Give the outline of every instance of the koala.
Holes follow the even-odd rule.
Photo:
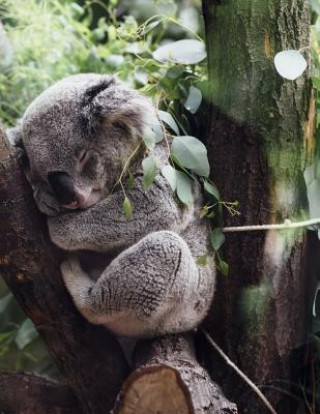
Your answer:
[[[26,175],[32,187],[35,201],[40,211],[46,215],[50,238],[58,247],[68,252],[68,257],[61,265],[61,273],[66,287],[79,311],[90,323],[103,325],[119,336],[138,337],[149,337],[192,330],[196,328],[206,315],[214,294],[215,270],[209,258],[207,265],[198,266],[197,261],[209,248],[208,224],[199,215],[202,199],[198,183],[194,183],[195,204],[187,207],[179,202],[166,179],[159,172],[149,190],[144,189],[141,163],[146,153],[142,140],[159,121],[156,110],[146,97],[127,87],[114,76],[94,74],[82,74],[68,77],[51,86],[31,103],[18,125],[9,132],[9,137],[15,145],[24,149],[27,158]],[[81,264],[78,253],[83,251],[97,252],[102,255],[112,255],[113,259],[95,276]],[[168,150],[165,142],[159,142],[152,151],[161,165],[168,164]],[[132,218],[126,218],[123,212],[124,190],[133,207]],[[132,185],[127,186],[128,158],[130,171],[134,178]],[[119,178],[122,173],[123,181],[119,186]]]

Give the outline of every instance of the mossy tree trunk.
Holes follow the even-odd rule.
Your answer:
[[[286,219],[297,221],[302,219],[306,203],[306,191],[302,172],[312,153],[312,106],[308,73],[293,81],[285,80],[277,74],[273,62],[276,53],[288,49],[308,48],[310,22],[309,1],[305,0],[203,0],[211,91],[207,137],[213,179],[226,201],[239,200],[241,216],[235,217],[226,214],[224,224],[230,226],[270,223],[281,223]],[[224,250],[225,260],[231,265],[228,279],[220,276],[213,308],[206,324],[212,335],[246,374],[259,386],[279,413],[294,414],[298,401],[288,396],[288,391],[298,398],[299,385],[294,373],[298,363],[294,356],[299,348],[307,341],[310,289],[312,276],[306,265],[308,248],[306,231],[260,231],[228,234]],[[255,395],[237,378],[225,370],[223,364],[217,365],[218,356],[214,355],[209,363],[220,384],[224,382],[229,396],[239,405],[239,411],[254,414],[267,412]]]

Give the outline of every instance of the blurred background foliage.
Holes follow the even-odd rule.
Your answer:
[[[123,81],[151,97],[160,108],[173,116],[167,120],[174,130],[179,129],[184,135],[198,135],[197,114],[207,90],[205,52],[182,46],[178,44],[176,52],[181,56],[174,61],[162,59],[160,47],[169,42],[184,39],[202,40],[203,36],[203,25],[200,0],[95,0],[80,0],[76,2],[68,0],[0,0],[0,121],[7,127],[12,126],[23,114],[29,103],[41,92],[56,81],[71,74],[83,72],[111,73],[119,76]],[[0,277],[0,371],[28,370],[56,377],[59,375],[31,321],[26,318]],[[157,50],[157,60],[152,54]]]

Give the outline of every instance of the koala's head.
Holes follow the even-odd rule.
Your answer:
[[[15,144],[24,148],[28,161],[27,176],[33,188],[36,201],[41,211],[50,216],[68,210],[88,208],[110,192],[115,184],[129,156],[139,144],[147,129],[158,123],[156,112],[151,103],[137,92],[126,87],[114,77],[95,74],[84,74],[69,77],[55,84],[40,95],[27,109],[18,127],[14,128],[9,136]]]

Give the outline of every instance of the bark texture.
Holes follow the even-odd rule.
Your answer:
[[[10,152],[8,143],[2,131],[0,137],[0,272],[24,311],[31,319],[44,340],[50,353],[79,402],[84,413],[105,413],[112,408],[117,394],[128,373],[128,367],[120,347],[114,337],[101,327],[90,325],[79,313],[74,306],[65,288],[60,275],[59,265],[62,253],[57,250],[49,240],[44,219],[35,206],[30,188],[16,159]]]
[[[197,362],[191,337],[186,335],[172,335],[157,339],[141,341],[137,344],[133,360],[135,370],[124,383],[115,411],[118,414],[132,414],[136,413],[143,414],[202,414],[206,413],[215,414],[237,414],[237,407],[225,398],[220,388],[212,382],[206,370]]]
[[[299,220],[306,205],[306,196],[303,178],[303,169],[312,151],[312,116],[309,120],[310,88],[306,73],[295,81],[285,80],[277,74],[272,60],[276,53],[286,49],[299,49],[309,46],[309,2],[304,0],[243,0],[222,0],[218,2],[203,0],[211,91],[208,121],[207,142],[213,178],[226,201],[239,200],[241,216],[237,217],[225,216],[225,225],[231,226],[270,223],[281,223],[286,219]],[[230,276],[219,281],[211,315],[207,322],[207,328],[237,364],[262,390],[279,413],[295,413],[295,400],[288,396],[288,383],[294,383],[294,397],[298,385],[295,375],[294,351],[305,342],[308,328],[308,304],[310,275],[305,266],[306,243],[304,231],[228,233],[224,251],[225,257],[230,266]],[[267,412],[261,403],[241,381],[230,373],[227,383],[228,394],[239,403],[239,410],[255,414]],[[224,365],[218,366],[215,357],[209,363],[215,375],[227,378]]]
[[[0,414],[78,414],[80,410],[74,395],[66,385],[32,374],[22,373],[6,374],[0,374]]]

